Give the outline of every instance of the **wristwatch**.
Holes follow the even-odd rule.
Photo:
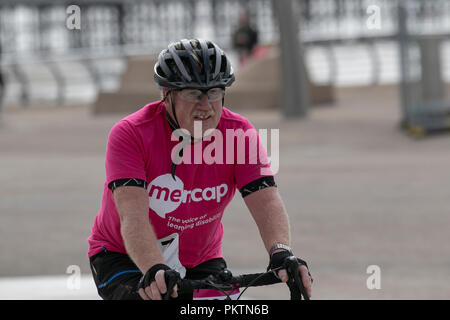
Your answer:
[[[292,249],[288,246],[284,244],[280,243],[276,243],[270,250],[269,252],[269,256],[273,256],[272,255],[275,250],[282,249],[288,251],[292,256],[293,254]]]

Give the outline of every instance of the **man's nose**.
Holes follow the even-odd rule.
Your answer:
[[[198,100],[198,105],[204,107],[209,107],[207,108],[211,107],[211,104],[206,93],[203,93],[199,101]]]

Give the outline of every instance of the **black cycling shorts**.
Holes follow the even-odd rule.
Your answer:
[[[142,276],[141,272],[128,255],[105,250],[90,258],[90,265],[94,280],[98,293],[103,300],[142,300],[137,291],[139,281]],[[212,274],[216,274],[226,268],[226,261],[222,258],[218,258],[206,261],[199,265],[191,269],[186,268],[186,274],[185,278],[195,280],[203,279]],[[176,299],[183,300],[192,300],[192,294],[180,296]]]

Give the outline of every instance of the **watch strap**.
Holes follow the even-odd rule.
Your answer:
[[[273,245],[269,252],[269,256],[273,256],[272,255],[276,250],[281,249],[288,251],[292,256],[293,254],[292,249],[288,246],[284,244],[280,243],[275,243],[277,244]]]

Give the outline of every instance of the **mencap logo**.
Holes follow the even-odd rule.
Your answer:
[[[158,214],[161,218],[165,218],[165,214],[172,212],[178,208],[181,203],[216,200],[218,203],[227,192],[229,187],[224,183],[218,186],[203,188],[205,189],[196,188],[192,190],[184,190],[184,184],[182,180],[176,176],[173,178],[171,174],[164,174],[154,179],[148,186],[147,191],[149,195],[149,207]]]
[[[165,218],[165,214],[173,211],[178,208],[181,202],[180,197],[184,188],[184,183],[176,175],[174,180],[171,174],[164,174],[154,179],[148,186],[147,190],[149,194],[149,204],[150,208],[156,212],[160,217]]]

